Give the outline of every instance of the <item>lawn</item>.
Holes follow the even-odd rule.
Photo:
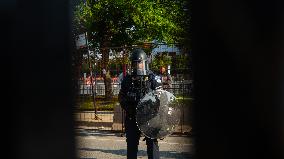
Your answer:
[[[112,100],[106,101],[102,98],[98,98],[100,99],[96,99],[96,104],[98,112],[99,111],[113,111],[115,106],[118,105],[119,105],[117,98],[113,98]],[[85,99],[81,101],[79,110],[82,111],[93,111],[94,109],[93,99],[90,97],[85,97]],[[182,103],[184,103],[184,106],[191,106],[192,104],[193,99],[188,97],[177,97],[177,100]]]

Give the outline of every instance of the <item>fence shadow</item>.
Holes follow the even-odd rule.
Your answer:
[[[192,159],[193,157],[193,155],[187,152],[183,152],[169,151],[160,151],[160,157],[178,158],[181,159]],[[100,149],[94,148],[96,149],[90,148],[78,148],[78,150],[85,151],[97,151],[105,153],[108,153],[112,154],[126,157],[127,155],[127,150],[125,149],[114,150]],[[147,152],[143,150],[138,150],[137,156],[147,156]]]

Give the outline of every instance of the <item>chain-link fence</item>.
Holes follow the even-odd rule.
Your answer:
[[[86,54],[83,54],[83,58],[85,57],[81,70],[81,76],[78,82],[77,103],[75,109],[75,119],[78,126],[89,126],[96,129],[110,130],[114,130],[122,132],[124,131],[124,120],[125,114],[120,106],[117,98],[120,88],[121,77],[123,76],[123,72],[127,71],[127,65],[125,59],[127,60],[130,50],[134,48],[116,47],[106,48],[110,51],[109,54],[110,59],[108,68],[111,79],[111,84],[106,86],[111,87],[110,92],[105,90],[105,82],[103,78],[103,59],[99,60],[103,53],[98,49],[86,50]],[[171,56],[171,68],[165,71],[173,76],[170,88],[167,86],[163,88],[174,94],[182,105],[181,109],[182,113],[180,121],[180,125],[176,128],[176,132],[189,132],[191,129],[191,118],[192,96],[192,84],[190,70],[185,64],[184,60],[188,59],[188,55],[179,56],[181,51],[180,52],[175,48],[171,50],[167,49],[161,45],[153,49],[151,53],[148,53],[150,63],[150,69],[156,74],[161,73],[160,66],[156,65],[158,64],[157,59],[161,60],[163,56]],[[155,54],[160,56],[156,56],[156,62],[152,62]],[[107,91],[107,95],[111,94],[111,98],[105,98]]]
[[[120,88],[120,84],[114,80],[112,84],[112,99],[107,101],[104,99],[105,91],[104,82],[96,79],[97,83],[93,83],[93,88],[90,84],[86,84],[82,81],[80,81],[79,99],[79,103],[77,106],[75,114],[76,122],[79,126],[88,126],[96,129],[111,130],[123,132],[124,130],[124,119],[125,113],[121,108],[118,101],[117,96],[119,92]],[[192,84],[188,81],[176,81],[171,84],[171,87],[163,88],[166,90],[174,94],[177,98],[181,104],[181,112],[180,123],[178,127],[176,128],[176,132],[189,132],[191,129],[191,122],[189,117],[193,99],[191,98],[192,90]],[[96,106],[97,108],[97,113],[94,112]],[[93,99],[93,91],[95,97]]]

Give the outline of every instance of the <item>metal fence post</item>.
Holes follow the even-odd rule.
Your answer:
[[[85,112],[83,112],[84,116],[84,122],[85,120]]]
[[[181,133],[183,133],[184,119],[184,101],[185,103],[184,98],[184,78],[182,81],[182,115],[181,128]]]
[[[122,128],[121,126],[122,130],[121,128],[122,133],[122,137],[124,133],[124,121],[125,115],[124,117],[124,112],[121,108],[122,112],[121,110],[122,116],[122,122],[121,120],[122,124]]]
[[[188,93],[188,82],[186,78],[181,75],[186,76],[184,69],[178,69],[180,68],[171,67],[171,74],[179,74],[173,80],[172,86],[164,89],[168,91],[179,97],[179,103],[181,112],[180,117],[180,121],[179,125],[181,130],[176,131],[183,133],[188,131],[187,126],[187,121],[185,118],[187,111],[188,107],[185,107],[187,101],[186,99],[187,95],[184,93]],[[96,69],[99,67],[99,63],[94,62],[96,66],[91,67],[91,64],[89,50],[92,48],[88,48],[88,53],[89,57],[88,58],[90,73],[92,75],[94,75],[94,80],[91,77],[91,85],[85,83],[85,80],[83,79],[81,84],[80,95],[81,98],[80,103],[81,108],[85,102],[90,100],[91,95],[93,96],[94,108],[100,105],[100,102],[98,102],[101,96],[105,95],[104,85],[101,80],[101,78],[96,78],[98,73]],[[97,113],[101,117],[107,117],[103,119],[111,119],[111,115],[108,113],[102,115],[101,111],[97,112],[98,110],[93,111],[96,113],[90,112],[87,113],[81,110],[83,109],[77,109],[80,111],[80,120],[85,120],[90,118],[92,119],[96,118]],[[118,127],[115,129],[122,132],[122,137],[125,132],[125,121],[126,115],[124,110],[120,108],[121,112],[116,112],[119,118],[121,117],[121,129]],[[116,66],[116,72],[119,77],[119,71],[124,77],[127,70],[126,63],[123,64],[118,71]],[[116,83],[112,83],[112,90],[114,95],[117,96],[119,92],[120,87],[119,83],[116,87]],[[114,47],[111,49],[123,49],[122,55],[125,59],[127,54],[126,48],[132,48],[130,47]],[[95,81],[95,86],[92,82]],[[119,122],[117,123],[120,127]],[[114,99],[117,100],[117,98]]]

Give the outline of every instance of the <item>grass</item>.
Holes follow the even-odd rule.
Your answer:
[[[97,107],[97,110],[100,111],[113,111],[115,106],[116,106],[118,102],[117,103],[117,99],[113,98],[112,100],[106,101],[102,98],[98,98],[97,100],[96,98],[96,103],[95,103]],[[92,97],[86,97],[83,99],[81,99],[82,103],[81,101],[79,110],[84,111],[94,110],[94,106]]]
[[[118,103],[118,102],[117,98],[113,98],[112,100],[106,101],[102,98],[98,98],[97,100],[96,98],[96,104],[95,102],[98,111],[113,111],[115,107]],[[79,110],[84,111],[92,111],[94,110],[94,106],[92,97],[85,97],[80,104],[81,108],[80,106]],[[193,99],[188,97],[177,97],[177,99],[179,102],[183,102],[185,106],[191,106],[193,101]]]
[[[115,106],[115,103],[105,104],[101,104],[96,102],[97,106],[97,110],[100,111],[113,111]],[[94,106],[93,102],[83,102],[81,105],[80,109],[78,110],[86,110],[84,111],[90,110],[94,110]]]

